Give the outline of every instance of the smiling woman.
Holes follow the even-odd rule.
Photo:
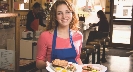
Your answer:
[[[65,9],[67,7],[66,11],[69,12],[67,11],[72,12],[67,14],[72,14],[73,16],[72,15],[72,20],[70,24],[70,28],[76,28],[74,29],[78,30],[77,23],[78,25],[78,20],[76,15],[77,15],[74,10],[74,7],[72,7],[72,4],[67,4],[70,2],[68,1],[67,0],[68,3],[63,2],[59,0],[61,2],[56,1],[51,8],[51,14],[50,12],[51,17],[50,15],[50,21],[48,25],[47,30],[49,30],[55,28],[56,25],[58,25],[57,20],[59,16],[58,17],[57,13],[60,9],[61,6],[59,6],[63,4],[64,5],[65,3],[65,6],[63,6],[62,9],[66,10]],[[58,2],[58,3],[57,4],[57,2]],[[57,7],[58,7],[58,8],[57,9]],[[66,7],[64,8],[63,7],[64,7]],[[60,12],[61,12],[61,11],[60,10]],[[66,13],[65,14],[66,16]],[[56,16],[55,17],[55,15],[56,15]],[[67,17],[68,17],[68,16],[67,15]],[[69,16],[69,18],[70,18],[70,17]],[[57,18],[57,19],[56,20],[56,18]]]
[[[75,15],[77,15],[74,10],[74,9],[69,1],[65,0],[57,0],[53,5],[51,8],[50,16],[50,20],[47,26],[47,30],[41,34],[38,40],[37,47],[37,60],[36,64],[37,68],[41,69],[46,67],[47,66],[46,61],[52,62],[52,61],[56,59],[65,60],[69,62],[77,63],[78,64],[82,64],[80,57],[80,54],[82,46],[82,40],[83,38],[81,33],[78,29],[78,17]]]
[[[60,25],[58,25],[62,27],[65,26],[69,26],[70,21],[71,23],[72,17],[72,12],[68,9],[66,5],[62,4],[63,5],[59,5],[57,9],[56,15],[57,19],[56,19]]]

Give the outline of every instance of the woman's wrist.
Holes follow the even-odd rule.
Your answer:
[[[78,65],[83,65],[83,64],[80,58],[78,58],[77,61]]]

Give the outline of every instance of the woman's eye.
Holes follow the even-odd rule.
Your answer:
[[[57,13],[57,15],[63,14],[61,13]]]
[[[57,15],[60,15],[60,13],[57,13]]]
[[[65,12],[68,13],[72,13],[70,12]]]

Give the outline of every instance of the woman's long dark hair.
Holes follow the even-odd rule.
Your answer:
[[[99,15],[100,20],[103,19],[107,19],[103,11],[101,10],[100,9],[97,13],[97,15]]]

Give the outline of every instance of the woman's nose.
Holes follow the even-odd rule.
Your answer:
[[[65,18],[66,16],[65,12],[62,16],[62,18]]]

